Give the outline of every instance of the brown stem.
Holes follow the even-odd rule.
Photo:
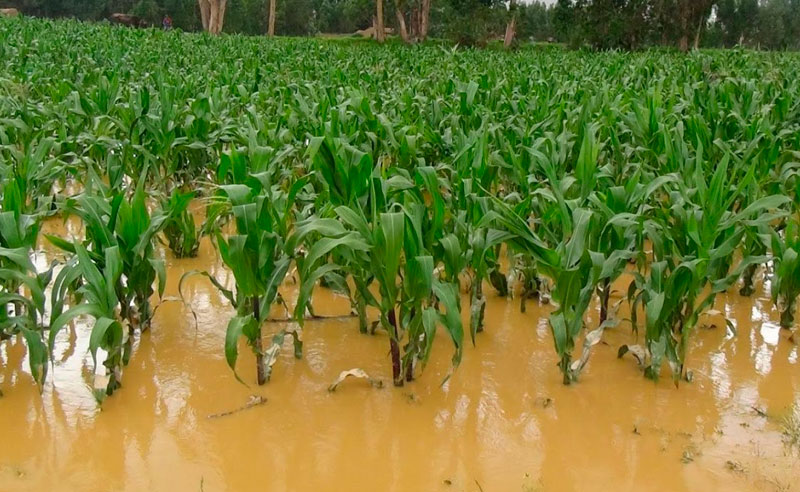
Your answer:
[[[401,363],[400,351],[398,341],[398,332],[395,311],[394,307],[388,314],[389,322],[391,326],[390,341],[390,348],[392,361],[393,379],[394,385],[400,387],[404,385]]]
[[[570,385],[573,380],[570,367],[571,363],[571,357],[569,353],[562,355],[559,365],[563,375],[563,385]]]
[[[610,295],[610,279],[605,279],[601,288],[600,295],[600,315],[599,324],[603,324],[607,320],[608,316],[608,307]]]
[[[481,307],[478,314],[478,323],[476,331],[478,333],[482,333],[484,330],[485,302],[482,292],[482,279],[478,279],[477,282],[476,289],[475,302],[482,302]]]
[[[745,270],[743,276],[743,284],[739,292],[740,295],[745,296],[750,296],[754,293],[755,289],[754,284],[754,277],[757,270],[757,265],[753,264],[748,266]]]
[[[784,329],[791,330],[794,324],[795,312],[796,305],[795,301],[787,302],[787,303],[781,315],[780,320],[780,326]]]
[[[261,334],[260,305],[258,296],[253,296],[253,314],[257,324],[258,324],[255,343],[257,368],[257,384],[261,385],[265,384],[266,380],[265,366],[264,361],[263,346]]]
[[[367,333],[367,325],[366,306],[366,302],[362,295],[357,292],[356,295],[356,310],[358,315],[359,321],[359,329],[360,333],[365,334]]]

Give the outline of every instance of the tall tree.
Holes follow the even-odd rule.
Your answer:
[[[198,0],[203,29],[212,34],[219,34],[222,30],[224,22],[224,18],[227,5],[227,0]]]
[[[717,6],[716,13],[716,23],[721,29],[722,41],[725,46],[733,46],[739,44],[743,44],[747,39],[754,38],[759,10],[758,0],[720,0]]]
[[[700,37],[714,6],[718,0],[678,0],[678,9],[679,35],[678,46],[681,51],[686,52],[689,50],[689,40],[694,34],[694,46],[696,50],[699,47]]]
[[[504,44],[505,48],[509,48],[513,41],[516,30],[517,14],[517,8],[515,0],[510,0],[509,7],[509,12],[510,18],[507,24],[504,39]]]
[[[553,24],[560,41],[565,42],[571,39],[573,30],[575,25],[575,9],[572,0],[558,0],[554,8],[553,17]]]
[[[376,17],[374,21],[374,34],[375,38],[379,43],[383,43],[385,39],[384,17],[383,6],[383,0],[376,0]]]
[[[203,30],[209,31],[210,6],[210,0],[198,0],[202,26]]]
[[[275,31],[275,24],[276,4],[276,0],[269,0],[268,19],[268,30],[267,35],[270,37],[274,37]]]
[[[395,13],[397,21],[399,33],[404,42],[409,43],[413,43],[427,39],[431,4],[431,0],[395,0]]]
[[[395,12],[397,20],[399,33],[402,39],[405,43],[409,43],[413,42],[409,33],[407,27],[404,10],[405,4],[404,0],[395,0]]]
[[[419,39],[423,41],[427,39],[428,33],[431,4],[432,0],[422,0],[421,3],[420,25],[419,34]]]

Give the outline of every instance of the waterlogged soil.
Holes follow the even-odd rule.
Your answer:
[[[434,347],[431,361],[417,380],[401,388],[392,387],[386,334],[361,335],[354,317],[306,321],[302,334],[305,343],[303,360],[294,360],[289,336],[266,386],[255,386],[254,356],[242,345],[238,369],[246,385],[238,383],[224,361],[223,342],[232,308],[205,278],[194,276],[184,282],[185,305],[178,301],[178,281],[185,272],[206,268],[224,282],[232,282],[208,241],[203,242],[198,259],[175,260],[169,257],[167,300],[158,307],[151,330],[136,338],[134,355],[124,372],[122,389],[98,407],[92,394],[92,359],[88,351],[90,324],[78,322],[60,334],[55,351],[56,361],[41,394],[30,377],[22,345],[16,339],[0,344],[0,491],[65,491],[432,490],[451,491],[670,490],[799,490],[800,452],[792,444],[788,417],[800,404],[800,368],[798,348],[777,326],[778,315],[764,290],[751,298],[721,295],[711,315],[702,318],[688,357],[694,380],[676,387],[667,376],[657,383],[644,379],[633,358],[617,359],[618,346],[636,340],[626,320],[607,332],[577,384],[562,386],[547,323],[550,306],[531,301],[525,314],[520,314],[518,301],[488,296],[485,332],[465,348],[461,367],[446,381],[453,347],[442,333]],[[320,288],[313,301],[318,315],[347,315],[347,300]],[[342,371],[357,367],[385,383],[381,386],[351,378],[329,393],[328,387]],[[288,325],[276,321],[265,328],[265,342],[276,331]],[[45,244],[39,262],[45,266],[56,253]],[[288,281],[282,291],[290,305],[296,290]],[[726,327],[726,318],[736,327],[736,336]],[[620,279],[619,291],[625,291],[627,279]],[[597,316],[595,311],[587,321],[594,327]],[[286,316],[276,307],[274,317]]]

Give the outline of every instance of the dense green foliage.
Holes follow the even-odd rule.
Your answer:
[[[575,382],[605,329],[632,329],[632,344],[620,348],[637,356],[646,375],[655,379],[667,370],[676,381],[689,375],[684,364],[694,328],[718,293],[732,291],[741,279],[743,293],[768,276],[785,328],[793,328],[800,246],[800,57],[791,53],[699,52],[689,55],[658,52],[596,54],[523,48],[515,53],[298,39],[271,41],[253,37],[196,35],[57,21],[0,19],[0,184],[0,287],[5,308],[0,319],[0,339],[20,335],[29,347],[32,374],[42,383],[57,331],[77,315],[95,318],[90,344],[93,354],[106,353],[107,394],[118,388],[133,338],[150,324],[154,294],[164,289],[163,243],[179,257],[192,254],[199,234],[209,235],[235,282],[229,286],[203,271],[235,307],[224,348],[228,363],[235,368],[242,336],[257,355],[259,383],[265,380],[285,338],[292,337],[296,356],[302,356],[301,324],[313,314],[313,288],[323,285],[349,297],[361,331],[388,334],[395,384],[414,379],[424,367],[436,338],[452,342],[454,368],[462,357],[466,333],[474,344],[493,323],[483,317],[487,294],[553,300],[549,323],[564,382]],[[86,233],[74,242],[48,236],[65,254],[65,267],[41,272],[30,262],[44,218],[78,216]],[[262,329],[269,329],[269,307],[284,303],[277,288],[293,270],[299,287],[296,306],[286,306],[298,326],[275,331],[271,347],[262,347]],[[611,284],[626,274],[627,294],[620,302],[632,315],[621,322],[610,299]],[[191,191],[206,208],[206,221],[199,229],[186,213]],[[599,306],[600,320],[589,322],[593,306]],[[367,306],[381,314],[370,323]]]
[[[510,2],[497,0],[431,0],[430,35],[463,44],[480,44],[501,37],[512,14],[517,17],[516,32],[517,40],[558,41],[577,47],[586,45],[604,49],[613,48],[636,49],[654,45],[680,46],[682,37],[689,44],[696,42],[705,47],[733,47],[739,45],[771,49],[800,49],[800,0],[571,0],[516,2],[512,10]],[[197,0],[4,0],[0,6],[15,7],[27,15],[51,17],[74,17],[86,20],[101,20],[116,12],[135,14],[158,27],[164,15],[171,15],[175,26],[185,30],[200,30],[201,24]],[[312,35],[318,33],[350,33],[369,27],[375,12],[375,0],[277,0],[276,33],[283,35]],[[268,0],[228,0],[224,24],[225,32],[257,35],[266,33]],[[384,16],[388,26],[398,28],[394,10],[399,6],[407,12],[408,0],[384,1]]]

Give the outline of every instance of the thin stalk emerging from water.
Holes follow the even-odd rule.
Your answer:
[[[266,381],[266,376],[264,360],[264,355],[261,331],[260,305],[258,296],[253,296],[253,314],[257,324],[255,341],[255,345],[257,368],[257,381],[258,385],[263,385]]]

